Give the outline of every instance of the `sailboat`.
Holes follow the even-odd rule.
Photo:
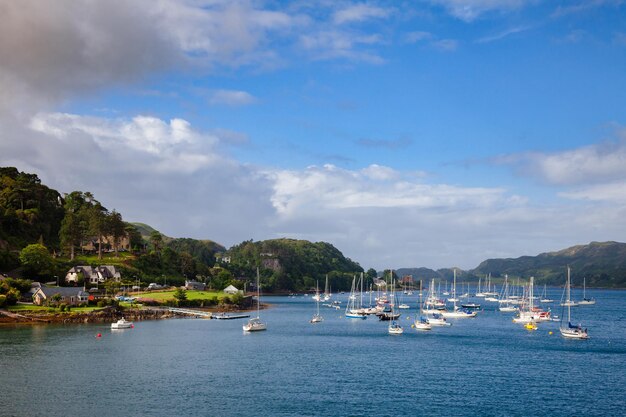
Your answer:
[[[531,322],[546,321],[550,321],[551,313],[549,310],[545,311],[538,307],[534,306],[534,277],[530,277],[528,288],[525,290],[521,308],[517,316],[513,318],[513,322],[525,324]]]
[[[320,301],[319,296],[319,287],[317,282],[316,284],[316,295],[318,295],[318,296],[316,300],[316,304],[317,310],[310,321],[310,323],[319,323],[323,321],[323,317],[320,314],[319,305]]]
[[[441,313],[441,311],[438,306],[445,309],[445,305],[442,300],[438,300],[437,295],[435,291],[435,281],[433,278],[431,282],[426,300],[421,307],[421,313],[426,315],[431,326],[449,326],[451,325]]]
[[[330,300],[332,293],[331,295],[328,279],[328,274],[326,274],[325,288],[324,295],[324,301],[326,301]]]
[[[499,302],[499,311],[504,312],[515,312],[519,309],[515,306],[511,305],[511,301],[509,297],[509,290],[508,277],[509,276],[505,275],[505,279],[503,285],[502,291]]]
[[[584,278],[583,285],[583,299],[577,303],[580,305],[592,305],[596,303],[595,299],[593,298],[586,298],[586,278]]]
[[[248,323],[242,326],[245,332],[261,331],[267,330],[267,326],[266,323],[262,322],[260,318],[260,276],[259,269],[257,266],[257,317],[249,319]]]
[[[352,319],[354,318],[359,319],[366,319],[367,315],[362,312],[360,307],[357,309],[356,300],[356,290],[355,286],[356,276],[354,276],[352,282],[351,293],[349,297],[345,312],[345,317]]]
[[[458,308],[456,304],[457,300],[456,295],[456,269],[454,269],[454,274],[452,292],[452,298],[447,301],[453,300],[453,311],[441,311],[441,316],[448,318],[463,318],[476,317],[477,313],[475,311],[463,310]]]
[[[392,319],[389,322],[388,329],[388,333],[392,335],[399,335],[403,333],[403,329],[400,325],[394,318],[394,308],[396,303],[395,294],[395,283],[393,280],[393,272],[392,274],[391,297],[391,315]]]
[[[587,328],[583,329],[580,324],[576,325],[572,325],[571,320],[571,305],[567,302],[570,301],[570,269],[568,265],[567,269],[566,294],[566,302],[562,304],[567,308],[567,325],[562,315],[560,330],[561,335],[566,338],[577,339],[589,339]]]
[[[546,284],[544,284],[544,289],[540,299],[541,304],[542,303],[552,303],[554,300],[547,298],[547,293],[546,288],[547,290]]]
[[[428,318],[424,316],[421,315],[417,316],[414,322],[414,328],[417,330],[421,331],[425,331],[432,330],[432,326],[430,323]],[[422,299],[422,282],[420,279],[419,306],[419,310],[421,311]]]

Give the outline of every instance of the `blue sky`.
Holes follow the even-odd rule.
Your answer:
[[[0,34],[0,82],[4,92],[0,104],[0,164],[39,174],[44,182],[64,192],[90,190],[109,208],[119,210],[128,221],[145,221],[170,236],[213,239],[227,246],[249,239],[288,237],[330,242],[366,268],[477,266],[485,258],[530,255],[597,240],[622,240],[626,229],[626,93],[626,6],[622,0],[565,1],[525,0],[429,0],[409,2],[315,1],[158,1],[67,2],[63,8],[31,1],[5,3]]]

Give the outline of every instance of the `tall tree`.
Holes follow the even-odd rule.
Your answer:
[[[107,209],[102,206],[97,200],[93,200],[93,205],[89,209],[89,233],[97,238],[98,246],[98,259],[102,259],[102,241],[104,236],[108,234],[109,230],[108,213]]]
[[[70,259],[74,261],[75,255],[75,250],[76,246],[80,246],[86,235],[87,230],[86,211],[87,207],[83,192],[75,191],[65,196],[65,213],[59,233],[62,247],[70,249]]]
[[[118,250],[120,239],[126,236],[125,223],[123,222],[121,214],[114,209],[109,216],[108,221],[108,228],[113,241],[113,245],[116,257],[118,257]]]
[[[152,243],[154,250],[159,255],[163,244],[163,237],[160,232],[156,231],[153,231],[150,236],[150,242]]]

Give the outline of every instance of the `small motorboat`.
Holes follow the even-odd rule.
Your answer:
[[[132,322],[125,320],[125,318],[122,318],[118,320],[118,321],[111,324],[111,329],[124,329],[133,328],[134,326]]]

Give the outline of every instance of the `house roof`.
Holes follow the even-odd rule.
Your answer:
[[[232,285],[230,285],[227,287],[222,291],[240,291],[237,288]]]
[[[75,287],[51,287],[41,286],[36,292],[41,291],[46,297],[51,297],[55,295],[55,294],[59,294],[64,297],[79,296],[88,296],[88,293],[81,288]]]

